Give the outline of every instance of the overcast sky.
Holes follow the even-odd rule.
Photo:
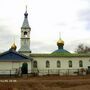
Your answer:
[[[20,47],[20,34],[21,28],[24,18],[25,6],[27,5],[28,14],[29,14],[28,18],[31,29],[31,33],[30,35],[31,41],[31,45],[30,47],[32,52],[35,53],[44,53],[52,52],[57,49],[57,47],[56,43],[59,37],[59,32],[61,32],[61,37],[64,41],[65,43],[64,48],[69,51],[71,52],[75,51],[76,48],[78,44],[83,43],[86,45],[90,46],[90,0],[0,0],[0,52],[2,52],[8,50],[14,41],[14,39],[15,37],[15,41],[18,48],[17,49],[21,48]]]

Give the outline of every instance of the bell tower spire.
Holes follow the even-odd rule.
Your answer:
[[[28,16],[27,9],[27,5],[26,8],[24,15],[24,19],[21,29],[29,29],[27,28],[31,29],[30,28],[28,20]]]
[[[24,19],[23,23],[21,27],[21,46],[19,50],[20,53],[31,53],[30,46],[30,33],[31,29],[29,25],[28,18],[27,5],[26,8],[24,15]]]

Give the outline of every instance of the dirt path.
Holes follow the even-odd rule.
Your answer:
[[[2,82],[0,82],[0,90],[90,90],[90,76],[81,77],[83,76],[75,77],[70,77],[64,76],[66,77],[54,76],[48,76],[46,77],[33,77],[25,78],[27,77],[19,78],[0,78],[1,81],[2,79]],[[7,82],[4,81],[7,80]]]

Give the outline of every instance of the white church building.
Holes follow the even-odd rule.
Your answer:
[[[68,51],[64,49],[64,41],[60,38],[57,42],[58,49],[53,52],[50,54],[34,54],[31,52],[30,43],[30,38],[31,26],[30,28],[28,20],[28,16],[27,9],[24,14],[24,19],[21,29],[21,44],[20,48],[18,52],[16,51],[17,45],[16,47],[15,43],[13,44],[9,50],[5,52],[0,54],[0,75],[15,75],[15,74],[19,75],[23,74],[38,75],[53,75],[51,74],[58,75],[85,75],[89,73],[90,73],[90,54],[73,54]]]

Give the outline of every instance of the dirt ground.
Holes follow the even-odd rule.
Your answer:
[[[90,75],[86,75],[88,76],[44,76],[30,77],[26,77],[26,76],[18,78],[13,77],[9,78],[11,77],[0,77],[0,90],[90,90]]]

